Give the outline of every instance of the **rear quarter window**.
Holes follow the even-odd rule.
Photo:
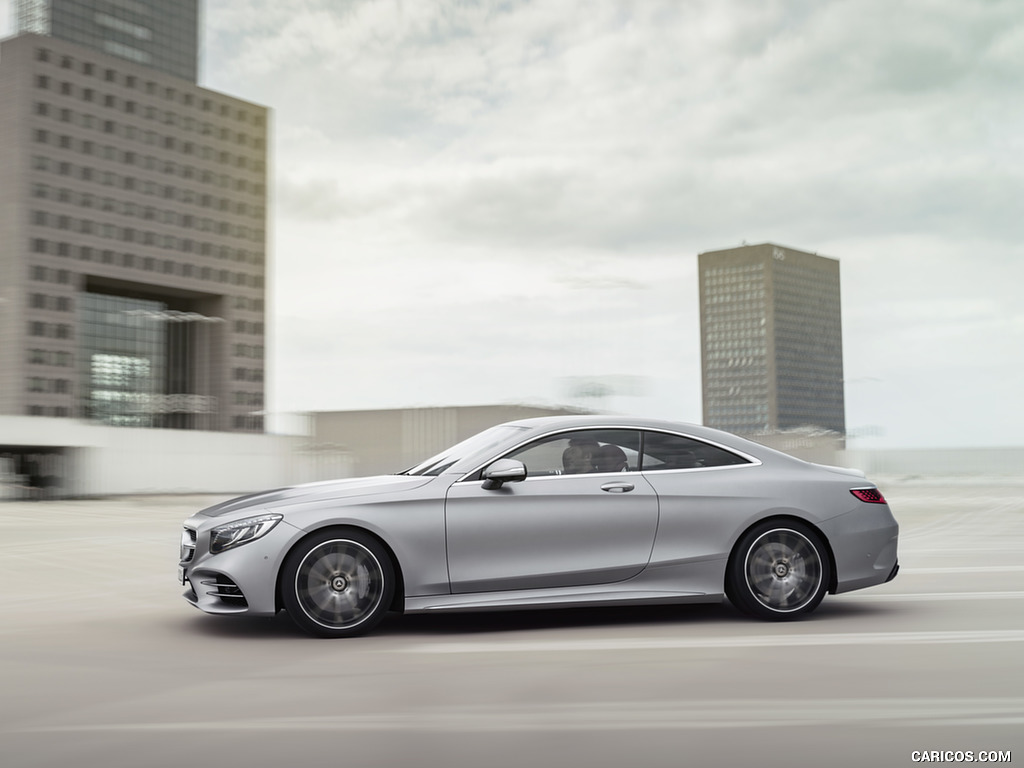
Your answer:
[[[664,470],[706,468],[747,464],[751,463],[747,458],[722,448],[694,439],[672,434],[656,432],[644,432],[641,471],[659,471]]]

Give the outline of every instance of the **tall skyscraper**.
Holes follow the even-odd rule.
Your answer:
[[[16,0],[16,31],[46,35],[109,54],[195,83],[197,79],[199,0]]]
[[[196,86],[196,0],[24,0],[17,8],[23,25],[45,12],[47,36],[27,31],[0,43],[0,414],[80,418],[113,425],[248,431],[263,429],[267,168],[267,108]]]
[[[703,253],[698,256],[700,296],[704,424],[734,432],[755,433],[812,427],[845,434],[845,422],[839,261],[767,243]]]

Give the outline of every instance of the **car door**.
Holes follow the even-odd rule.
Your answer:
[[[477,476],[454,484],[448,491],[445,510],[450,584],[453,593],[460,593],[595,585],[625,580],[641,572],[649,561],[658,524],[658,501],[651,484],[637,471],[639,432],[628,430],[579,430],[547,436],[503,457],[524,461],[528,472],[527,479],[487,491]]]

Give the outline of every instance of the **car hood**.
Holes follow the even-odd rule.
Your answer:
[[[348,498],[389,493],[398,493],[415,489],[435,479],[428,476],[385,475],[370,477],[335,480],[291,486],[237,497],[202,510],[196,514],[211,517],[218,517],[253,508],[264,508],[299,499],[303,500]]]

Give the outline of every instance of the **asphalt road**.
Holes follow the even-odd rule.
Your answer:
[[[294,630],[284,615],[271,619],[208,617],[184,602],[175,575],[181,521],[214,498],[138,498],[80,502],[0,502],[0,766],[140,767],[153,766],[496,766],[911,766],[922,761],[957,765],[986,757],[1024,763],[1024,484],[881,482],[901,525],[901,575],[889,585],[827,599],[811,619],[784,625],[746,620],[726,605],[403,617],[389,618],[372,636],[344,641],[311,640]]]

